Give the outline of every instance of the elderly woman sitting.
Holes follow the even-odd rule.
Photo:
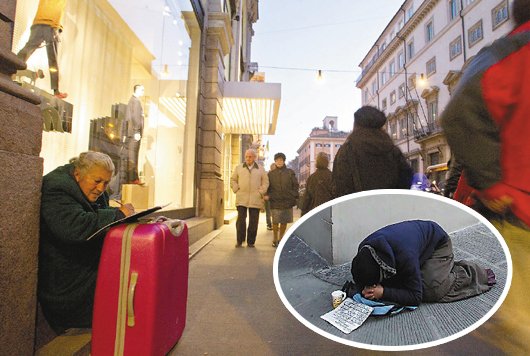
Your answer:
[[[43,177],[41,209],[38,284],[38,295],[45,317],[53,328],[58,331],[73,327],[91,327],[92,311],[99,259],[103,243],[103,236],[98,236],[87,242],[87,238],[99,229],[112,222],[134,213],[133,205],[125,204],[119,208],[109,207],[107,195],[105,191],[115,169],[112,160],[106,154],[95,152],[85,152],[65,165],[57,168]]]

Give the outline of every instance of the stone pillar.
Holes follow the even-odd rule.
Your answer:
[[[224,222],[224,191],[222,171],[222,152],[223,148],[222,137],[222,88],[225,78],[224,57],[228,54],[232,40],[229,16],[224,13],[213,11],[207,13],[205,44],[203,69],[201,75],[200,104],[198,135],[199,139],[198,147],[199,185],[199,216],[215,218],[215,227],[219,228]]]
[[[41,113],[39,108],[40,98],[11,81],[11,76],[16,70],[25,68],[25,64],[16,57],[11,51],[16,5],[16,0],[1,0],[0,5],[0,164],[0,260],[0,289],[2,297],[0,299],[0,355],[33,355],[35,322],[39,224],[40,190],[42,178],[43,162],[39,155],[41,148],[42,129],[43,125]]]

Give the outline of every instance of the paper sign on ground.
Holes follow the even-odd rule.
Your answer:
[[[350,298],[346,298],[344,302],[335,309],[321,316],[321,318],[325,320],[340,330],[344,333],[348,334],[362,325],[371,313],[373,308],[367,305],[356,302]]]

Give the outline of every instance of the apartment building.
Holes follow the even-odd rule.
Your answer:
[[[511,20],[511,0],[405,0],[401,6],[366,55],[360,64],[362,72],[357,81],[357,86],[362,92],[362,104],[378,107],[388,115],[388,121],[385,128],[406,156],[416,172],[425,172],[429,166],[446,163],[452,154],[439,124],[439,116],[450,99],[452,90],[458,82],[465,64],[483,47],[508,33],[513,27]]]

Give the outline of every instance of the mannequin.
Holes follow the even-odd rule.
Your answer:
[[[144,122],[144,113],[140,99],[144,94],[145,89],[143,85],[138,84],[133,87],[133,94],[130,99],[127,106],[125,117],[122,127],[122,137],[125,149],[126,171],[125,183],[140,184],[138,172],[138,159],[141,139],[143,134]]]
[[[40,47],[43,41],[46,45],[50,74],[51,88],[57,98],[64,99],[67,97],[67,93],[59,92],[59,70],[57,58],[58,52],[58,44],[60,40],[60,35],[63,29],[62,24],[62,20],[65,10],[67,0],[40,0],[35,18],[31,27],[30,38],[23,48],[18,52],[17,56],[22,60],[26,62],[36,49]]]

